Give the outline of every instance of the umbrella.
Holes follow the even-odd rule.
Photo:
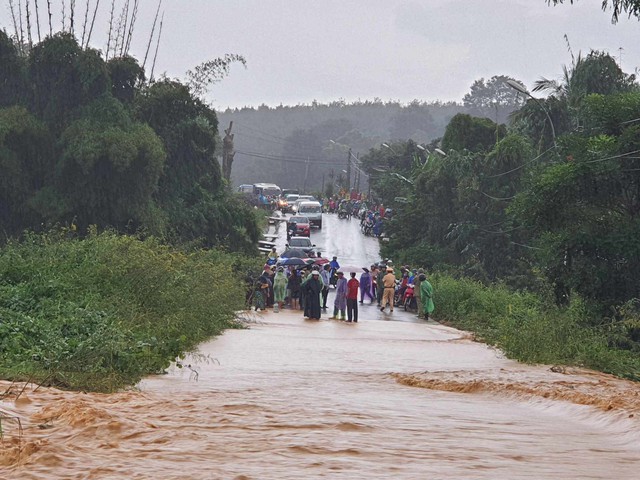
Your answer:
[[[309,255],[307,253],[300,249],[289,249],[282,253],[280,256],[284,258],[292,258],[294,257],[299,258],[305,258]]]
[[[280,261],[279,265],[283,266],[296,265],[307,265],[307,262],[301,258],[296,257],[292,257],[290,258],[286,258]]]
[[[323,265],[329,263],[329,260],[325,258],[317,258],[314,260],[314,264],[319,265]]]

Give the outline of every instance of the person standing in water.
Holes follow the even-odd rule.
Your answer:
[[[304,289],[306,294],[305,298],[307,303],[305,308],[308,308],[308,317],[312,320],[320,320],[321,314],[321,310],[320,297],[323,286],[323,284],[320,278],[320,272],[316,270],[312,271],[309,279],[304,284]]]
[[[423,308],[420,293],[420,277],[424,272],[423,268],[418,269],[418,270],[414,280],[414,296],[416,300],[417,310],[417,314],[418,318],[423,318]]]
[[[287,279],[284,273],[284,268],[279,266],[273,280],[274,300],[274,312],[279,312],[279,310],[283,308],[287,286]]]
[[[254,301],[255,311],[266,310],[266,302],[268,295],[269,288],[271,283],[269,272],[268,274],[269,268],[264,268],[262,274],[257,280],[255,286]]]
[[[380,310],[384,312],[388,302],[390,309],[391,314],[394,309],[394,299],[396,279],[395,277],[393,268],[387,266],[386,273],[382,279],[383,289],[383,293]]]
[[[374,299],[372,292],[372,280],[371,275],[368,268],[363,267],[363,273],[361,274],[359,283],[360,287],[361,297],[360,301],[361,305],[364,301],[366,295],[369,298],[371,303],[373,303]]]
[[[350,275],[350,279],[347,283],[347,293],[346,297],[347,305],[347,322],[358,322],[358,291],[360,286],[360,282],[355,278],[357,273],[351,271]]]
[[[336,291],[334,303],[334,311],[332,319],[336,319],[345,320],[346,318],[345,313],[346,307],[347,281],[344,277],[344,273],[342,271],[338,271],[337,274]],[[340,315],[338,318],[338,313]]]
[[[378,269],[376,276],[376,280],[377,290],[376,294],[377,302],[378,307],[380,307],[382,303],[382,299],[384,291],[384,284],[383,280],[385,273],[384,266]]]
[[[422,304],[424,317],[425,320],[429,320],[429,314],[433,312],[435,307],[432,299],[433,293],[433,289],[432,285],[428,282],[424,273],[419,275],[420,283],[420,296]]]
[[[331,267],[329,264],[325,264],[321,272],[320,272],[323,283],[324,284],[322,292],[322,310],[327,310],[327,299],[329,291],[330,281],[330,273]]]
[[[288,283],[288,289],[290,293],[290,300],[291,308],[295,310],[299,310],[300,306],[299,302],[301,294],[301,278],[298,271],[294,268],[291,272],[289,276]]]

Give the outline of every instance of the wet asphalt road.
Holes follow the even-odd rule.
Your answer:
[[[323,229],[311,228],[311,239],[321,253],[323,257],[330,259],[336,255],[342,270],[349,271],[356,271],[358,280],[363,271],[361,267],[368,267],[381,260],[378,238],[364,236],[360,229],[360,220],[356,218],[346,219],[339,219],[337,214],[324,213],[323,218]],[[393,313],[390,313],[388,307],[384,313],[378,309],[376,304],[370,304],[367,299],[364,304],[359,304],[359,318],[367,320],[402,321],[425,323],[436,323],[419,320],[415,312],[406,312],[401,308],[396,307]],[[275,232],[278,236],[275,241],[277,250],[281,254],[286,248],[286,224],[282,222],[275,227]],[[333,303],[333,290],[331,290],[327,302],[328,308],[324,317],[331,316]],[[283,216],[289,217],[290,213]]]

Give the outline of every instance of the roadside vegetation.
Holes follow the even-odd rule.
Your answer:
[[[617,313],[618,317],[602,318],[595,307],[574,295],[568,306],[556,306],[552,300],[553,292],[539,293],[516,291],[503,284],[486,285],[470,278],[456,278],[446,273],[435,273],[430,277],[437,301],[437,321],[474,333],[475,339],[497,347],[510,358],[529,363],[582,366],[640,382],[640,347],[630,339],[640,331],[640,316],[636,312],[637,306],[635,301],[624,305]]]
[[[230,190],[216,156],[219,139],[217,113],[199,97],[205,88],[225,76],[232,62],[244,60],[236,54],[202,64],[184,82],[164,77],[157,79],[129,54],[122,37],[103,52],[93,49],[70,29],[27,38],[22,37],[22,16],[14,17],[15,37],[0,29],[0,156],[0,378],[31,381],[73,389],[111,391],[135,383],[146,374],[162,372],[169,362],[227,328],[235,328],[234,313],[244,305],[244,279],[253,263],[259,262],[257,247],[263,216]],[[129,24],[128,35],[132,35],[134,13],[126,11],[119,22]],[[108,29],[125,32],[113,23]]]
[[[111,232],[101,233],[92,232],[84,238],[76,238],[72,231],[62,230],[45,234],[28,234],[22,242],[11,242],[0,251],[0,378],[24,380],[67,388],[97,391],[112,391],[135,383],[145,375],[162,372],[175,358],[195,348],[197,344],[229,328],[238,328],[234,313],[244,307],[243,276],[255,262],[254,258],[212,250],[181,251],[164,245],[155,238],[141,239]]]
[[[587,56],[574,55],[561,81],[541,79],[527,95],[536,96],[513,113],[508,124],[497,124],[489,119],[460,114],[452,118],[442,138],[421,146],[411,140],[390,142],[388,148],[372,149],[361,161],[381,202],[396,213],[385,226],[388,241],[382,243],[382,254],[398,263],[424,268],[435,277],[436,317],[477,333],[479,337],[502,348],[509,356],[525,361],[584,365],[638,380],[638,355],[640,351],[640,212],[640,87],[635,76],[624,73],[611,55],[593,50]],[[515,84],[514,91],[526,91],[524,86]]]

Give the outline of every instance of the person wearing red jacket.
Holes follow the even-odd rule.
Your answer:
[[[360,284],[356,277],[356,273],[351,271],[350,275],[350,279],[347,283],[347,322],[358,322],[358,293]]]

